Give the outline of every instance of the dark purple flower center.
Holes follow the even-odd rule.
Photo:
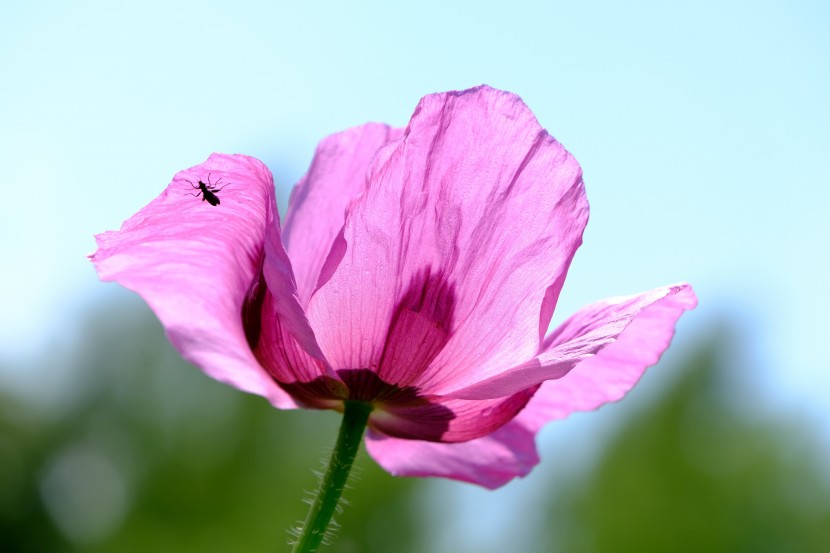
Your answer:
[[[265,366],[282,388],[307,407],[320,408],[337,408],[344,399],[369,402],[385,413],[381,418],[393,420],[399,436],[407,435],[402,418],[414,417],[418,419],[417,430],[413,429],[411,436],[421,439],[440,439],[454,417],[451,410],[432,402],[418,387],[419,380],[450,339],[456,300],[454,288],[444,276],[425,269],[416,274],[411,280],[394,309],[382,352],[375,365],[371,367],[336,369],[341,382],[324,375],[308,381],[284,382],[270,367]],[[261,340],[262,310],[268,292],[262,270],[249,289],[242,310],[242,317],[248,343],[254,351]]]

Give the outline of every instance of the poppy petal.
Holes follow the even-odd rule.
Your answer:
[[[296,407],[294,400],[281,390],[253,356],[243,323],[242,311],[250,286],[260,277],[266,228],[277,224],[273,180],[268,168],[254,158],[238,155],[213,154],[204,163],[177,173],[164,192],[122,225],[121,229],[97,235],[98,249],[91,257],[102,281],[115,281],[139,294],[158,316],[171,342],[184,358],[198,366],[212,377],[242,390],[267,397],[275,406],[283,408]],[[216,206],[200,187],[200,183],[215,190]]]
[[[370,418],[371,426],[387,435],[401,438],[448,443],[469,441],[493,433],[510,421],[521,411],[534,394],[536,388],[530,388],[506,398],[473,401],[453,399],[436,402],[407,405],[379,405]]]
[[[275,224],[266,228],[263,270],[263,277],[267,286],[267,292],[258,315],[262,325],[261,336],[255,347],[255,353],[269,373],[281,384],[308,383],[325,376],[339,382],[339,378],[332,370],[320,349],[300,302],[291,263],[282,243],[279,225]],[[320,390],[328,390],[325,386]]]
[[[697,300],[690,286],[682,285],[676,292],[644,309],[622,332],[616,339],[593,355],[578,363],[561,378],[545,382],[516,419],[535,433],[548,421],[564,418],[574,412],[594,410],[604,404],[622,399],[641,377],[647,367],[656,364],[662,354],[668,347],[674,333],[675,323],[684,311],[696,307]],[[560,332],[551,334],[549,346],[551,350],[573,340],[569,336],[578,328],[575,324],[585,324],[590,317],[589,312],[597,313],[606,309],[609,303],[602,302],[583,309],[568,322],[560,327]]]
[[[531,112],[517,96],[483,86],[471,90],[427,96],[421,101],[401,139],[382,148],[370,166],[366,191],[350,207],[343,230],[341,255],[322,273],[327,277],[309,302],[308,314],[322,350],[335,368],[378,370],[390,337],[398,341],[393,322],[414,322],[413,304],[419,313],[417,338],[442,347],[418,362],[417,376],[400,367],[383,368],[394,384],[415,385],[426,394],[441,394],[444,390],[461,388],[533,357],[539,350],[540,309],[551,285],[561,278],[580,242],[588,211],[579,166],[566,150],[541,128]],[[438,309],[430,302],[411,302],[414,289],[424,298],[451,298],[452,309]],[[394,344],[395,353],[419,347]]]
[[[575,366],[588,363],[587,367],[605,367],[595,383],[596,389],[586,389],[578,392],[590,396],[607,397],[601,403],[625,391],[632,386],[647,367],[655,363],[670,343],[677,320],[685,310],[693,309],[697,302],[694,292],[687,283],[655,289],[639,295],[612,298],[587,306],[568,319],[545,339],[541,353],[531,360],[496,376],[447,395],[467,399],[482,399],[503,397],[548,380],[563,379]],[[605,352],[602,356],[591,362],[600,352]]]
[[[343,226],[348,205],[365,190],[367,167],[380,148],[400,136],[402,130],[392,128],[386,125],[373,123],[350,129],[327,137],[318,145],[309,172],[293,187],[283,227],[282,236],[293,267],[301,305],[305,306],[316,287],[320,272],[335,239]]]
[[[535,445],[534,434],[521,425],[513,421],[484,437],[461,443],[441,443],[393,438],[371,429],[367,434],[366,443],[367,451],[381,467],[396,476],[425,477],[443,477],[475,484],[491,489],[495,489],[504,485],[514,478],[527,475],[540,461]]]

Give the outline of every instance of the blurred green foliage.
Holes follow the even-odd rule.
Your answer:
[[[211,380],[181,360],[169,344],[156,320],[144,308],[141,315],[120,305],[94,315],[80,334],[85,338],[72,371],[78,378],[57,405],[44,406],[0,396],[0,552],[7,553],[82,552],[265,552],[288,551],[289,528],[304,518],[308,507],[303,501],[318,483],[312,470],[319,469],[336,437],[339,416],[334,412],[278,411],[261,398],[245,394]],[[423,551],[413,513],[413,480],[393,478],[362,454],[353,487],[344,494],[347,504],[337,519],[341,525],[331,552]]]
[[[680,372],[672,388],[662,393],[656,402],[627,420],[593,466],[558,493],[549,507],[550,532],[541,551],[598,552],[811,552],[830,552],[830,473],[827,466],[820,466],[814,436],[807,435],[806,424],[761,408],[746,407],[745,401],[753,399],[751,367],[735,365],[735,338],[726,328],[698,347],[697,353],[685,366],[670,370]]]
[[[33,402],[0,393],[0,553],[272,552],[288,550],[288,527],[305,517],[304,495],[317,484],[311,469],[319,468],[335,438],[339,416],[332,412],[278,411],[260,397],[247,395],[213,381],[179,359],[151,314],[137,302],[94,312],[77,332],[83,339],[71,361],[73,378],[50,402]],[[826,467],[820,467],[803,425],[781,416],[761,418],[746,412],[740,372],[726,360],[731,346],[727,332],[704,343],[684,368],[660,367],[677,375],[672,387],[625,419],[589,467],[554,484],[545,509],[547,521],[525,542],[539,552],[669,551],[722,552],[825,552],[830,544],[830,497]],[[432,529],[422,528],[423,481],[393,478],[364,456],[339,521],[342,526],[328,552],[430,552]],[[38,374],[38,364],[21,369]],[[615,412],[611,407],[591,417]],[[60,383],[41,382],[48,389]]]

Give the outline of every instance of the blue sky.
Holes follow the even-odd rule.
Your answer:
[[[121,294],[114,285],[100,285],[84,255],[94,249],[93,234],[114,228],[161,191],[175,172],[204,160],[213,151],[250,154],[264,160],[274,172],[283,209],[290,186],[306,169],[317,141],[327,134],[371,120],[404,125],[421,95],[485,83],[520,94],[544,126],[573,153],[583,166],[592,212],[583,247],[577,255],[554,320],[560,320],[584,303],[687,279],[697,288],[701,306],[679,324],[678,350],[725,317],[741,325],[760,368],[757,380],[773,404],[807,409],[825,423],[830,419],[830,364],[824,351],[830,310],[829,196],[830,108],[830,4],[819,2],[698,2],[688,6],[662,2],[437,2],[409,3],[196,2],[123,4],[104,2],[5,2],[0,5],[0,152],[3,190],[0,214],[4,259],[0,280],[0,359],[21,359],[70,339],[81,309]],[[12,386],[21,376],[0,373],[0,382]]]

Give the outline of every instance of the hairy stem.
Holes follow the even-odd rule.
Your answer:
[[[292,553],[311,553],[317,551],[324,538],[345,486],[365,429],[372,406],[364,402],[352,401],[345,401],[344,414],[337,441],[326,470],[302,528],[298,540],[292,549]]]

